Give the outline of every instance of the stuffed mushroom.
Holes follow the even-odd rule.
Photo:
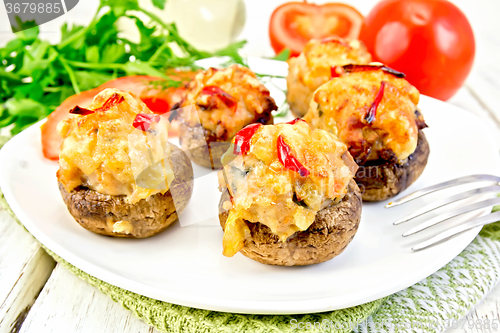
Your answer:
[[[324,129],[334,134],[349,147],[349,151],[359,166],[355,179],[361,189],[364,201],[380,201],[393,197],[411,185],[422,173],[426,165],[430,151],[428,143],[422,130],[427,126],[418,107],[419,93],[417,89],[404,79],[404,74],[382,65],[348,65],[344,67],[345,73],[318,88],[311,102],[310,109],[304,118],[313,128]]]
[[[273,124],[273,117],[271,112],[278,109],[268,90],[259,81],[253,72],[242,66],[234,65],[225,69],[219,69],[211,68],[196,75],[194,79],[188,84],[183,101],[176,106],[176,116],[179,120],[179,140],[182,148],[194,162],[202,166],[217,169],[222,167],[220,159],[229,147],[231,140],[237,132],[245,126],[252,123]]]
[[[331,37],[323,40],[311,40],[306,44],[302,53],[297,57],[293,57],[288,60],[289,68],[287,79],[287,101],[293,114],[297,117],[302,117],[307,113],[312,96],[315,90],[320,86],[334,77],[339,76],[342,71],[342,66],[349,64],[368,64],[371,60],[371,56],[362,42],[358,40],[346,40],[335,37]]]
[[[291,122],[274,125],[253,124],[244,128],[235,136],[232,146],[223,158],[225,165],[219,173],[219,188],[222,193],[219,206],[219,219],[224,232],[223,239],[223,255],[230,257],[239,252],[252,259],[265,264],[287,266],[316,264],[326,261],[342,253],[357,231],[361,214],[361,197],[358,187],[353,179],[357,167],[344,144],[332,134],[322,130],[312,130],[306,122],[297,119]]]
[[[174,222],[187,204],[192,194],[193,172],[189,158],[178,148],[168,143],[167,120],[151,112],[141,100],[133,95],[114,89],[106,89],[97,95],[89,108],[74,107],[70,112],[79,116],[64,120],[58,126],[58,131],[63,138],[59,161],[60,167],[57,173],[60,191],[70,213],[81,226],[95,233],[115,237],[143,238],[157,234]]]

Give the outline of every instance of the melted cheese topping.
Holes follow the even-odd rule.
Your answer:
[[[288,59],[289,71],[287,78],[287,99],[293,110],[302,115],[306,113],[314,91],[320,86],[331,79],[331,68],[337,66],[341,66],[349,64],[367,64],[371,62],[371,57],[363,43],[357,40],[345,40],[325,42],[318,40],[311,40],[306,44],[302,53],[297,57]]]
[[[185,97],[180,106],[185,107],[182,111],[181,116],[191,127],[199,125],[208,130],[221,141],[228,141],[242,128],[261,119],[267,120],[270,116],[271,111],[278,109],[266,86],[262,85],[253,72],[246,67],[235,65],[220,70],[212,68],[197,74],[187,87]],[[203,88],[209,86],[217,86],[237,100],[237,105],[235,109],[228,107],[219,97],[202,93]],[[192,104],[195,108],[189,108]]]
[[[157,193],[165,193],[168,189],[168,185],[173,178],[170,165],[162,167],[160,177],[156,169],[159,165],[155,164],[143,183],[150,186],[139,187],[136,183],[136,176],[151,162],[144,159],[152,156],[157,161],[164,163],[161,157],[169,154],[168,145],[164,144],[168,136],[165,126],[158,126],[155,131],[147,134],[133,127],[134,119],[138,113],[153,114],[146,105],[138,98],[130,94],[114,89],[106,89],[96,96],[88,109],[95,110],[102,106],[115,93],[124,97],[123,101],[107,110],[63,120],[58,126],[58,132],[63,138],[59,159],[60,168],[57,173],[58,178],[68,192],[79,186],[83,186],[103,194],[116,195],[126,195],[128,203],[133,203]],[[169,182],[163,186],[158,186],[162,179],[168,178]],[[155,135],[154,140],[148,140],[146,135]],[[131,164],[131,157],[136,162]],[[135,170],[138,166],[141,170]]]
[[[244,241],[251,234],[245,221],[254,223],[259,222],[269,227],[283,242],[297,231],[305,230],[314,222],[316,214],[319,210],[342,199],[347,192],[347,187],[353,176],[353,172],[344,162],[343,158],[347,151],[347,146],[339,141],[334,135],[322,130],[312,130],[307,123],[300,121],[295,124],[282,124],[261,126],[253,136],[249,152],[244,155],[233,155],[231,150],[227,152],[233,160],[225,165],[218,175],[221,192],[227,187],[232,200],[223,203],[223,207],[229,210],[229,215],[225,225],[223,243],[223,254],[231,257],[243,247]],[[293,154],[310,173],[307,177],[302,177],[295,171],[285,168],[278,158],[277,138],[281,135]],[[228,159],[227,154],[223,159]]]
[[[418,138],[418,131],[415,113],[419,99],[419,93],[417,89],[405,80],[386,73],[381,70],[356,72],[343,75],[330,81],[318,88],[311,103],[309,111],[304,118],[314,128],[322,129],[332,132],[348,145],[352,156],[358,161],[378,159],[388,149],[394,153],[399,161],[403,161],[416,150]],[[371,124],[364,120],[381,86],[381,81],[385,81],[385,86],[383,98],[377,108],[375,119]]]

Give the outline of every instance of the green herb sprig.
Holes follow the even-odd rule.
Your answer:
[[[165,79],[159,84],[164,87],[181,85],[180,81],[174,80],[165,74],[166,69],[182,67],[196,68],[194,61],[213,56],[228,56],[232,62],[244,64],[244,59],[238,54],[244,42],[235,43],[222,50],[215,52],[206,52],[197,49],[181,38],[174,24],[167,24],[154,14],[140,7],[137,0],[102,0],[89,26],[62,25],[60,43],[53,45],[39,38],[39,28],[35,27],[16,33],[16,37],[0,50],[0,128],[12,125],[11,134],[16,134],[35,122],[46,117],[68,97],[76,93],[94,88],[114,78],[129,75],[152,75]],[[140,41],[136,43],[119,35],[118,19],[122,17],[127,17],[133,20],[140,34]],[[144,14],[152,20],[147,25],[138,17],[139,12]],[[153,0],[153,4],[159,8],[164,8],[165,0]]]

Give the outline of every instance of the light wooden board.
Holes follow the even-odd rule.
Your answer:
[[[136,333],[157,332],[99,291],[71,274],[60,265],[53,272],[54,262],[41,249],[34,239],[5,212],[0,210],[0,333],[13,331],[17,319],[21,332],[28,333],[63,332],[116,333]],[[496,14],[500,9],[500,1],[476,0],[455,0],[467,14],[476,28],[478,51],[475,67],[466,84],[450,102],[474,113],[483,119],[486,127],[494,132],[500,145],[500,41],[498,34],[500,23]],[[246,50],[251,56],[273,56],[266,37],[268,24],[266,18],[276,6],[288,0],[247,0],[247,24],[242,37],[249,40]],[[459,333],[500,332],[500,329],[484,329],[486,320],[500,319],[500,286],[497,286],[459,325],[458,329],[449,330],[449,333]],[[86,20],[88,15],[83,15],[75,10],[64,18],[79,21]],[[361,9],[369,7],[375,0],[360,0],[354,4]],[[46,37],[55,32],[54,28],[58,23],[56,19],[52,24],[45,25]],[[483,329],[477,327],[470,328],[472,321],[482,324]],[[5,36],[0,36],[0,43],[5,41]],[[317,0],[318,4],[328,0]],[[88,0],[95,4],[97,0]]]
[[[494,136],[498,145],[500,145],[500,122],[496,118],[496,116],[484,108],[483,103],[479,101],[471,90],[466,86],[460,89],[448,102],[473,113],[483,120],[485,126],[487,130],[491,132]],[[421,110],[424,114],[425,117],[425,110]]]
[[[159,333],[158,331],[135,317],[128,311],[95,288],[80,279],[60,265],[58,265],[43,289],[25,320],[19,333],[47,333],[51,332],[78,333],[97,333],[101,332],[110,333]]]
[[[51,257],[46,254],[35,239],[26,231],[20,226],[16,222],[5,210],[0,209],[0,333],[11,332],[17,326],[21,324],[30,307],[34,302],[40,291],[49,277],[55,265]]]

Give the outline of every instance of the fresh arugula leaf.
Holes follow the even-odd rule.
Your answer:
[[[15,123],[14,121],[14,126],[11,130],[11,133],[14,135],[19,133],[30,126],[34,123],[42,119],[43,118],[38,118],[30,116],[23,116],[21,117],[17,117]]]
[[[166,77],[165,76],[164,72],[158,70],[151,66],[147,63],[144,63],[136,61],[137,62],[129,62],[125,64],[124,63],[123,69],[127,74],[128,75],[135,75],[144,74],[152,76],[162,77]]]
[[[75,71],[75,76],[78,82],[79,87],[81,91],[89,90],[101,85],[106,82],[112,79],[112,75],[101,73],[93,73],[86,71]]]
[[[6,101],[5,105],[10,115],[15,116],[27,116],[37,118],[45,115],[45,106],[31,99],[24,98],[22,99],[16,99],[12,98]]]
[[[39,33],[39,27],[37,26],[30,28],[17,33],[16,34],[16,38],[21,40],[24,41],[33,41],[38,37]]]
[[[16,117],[11,115],[7,112],[5,112],[5,117],[0,117],[0,128],[8,126],[8,125],[13,123],[13,122]]]
[[[39,38],[39,28],[35,27],[16,33],[15,38],[0,48],[0,128],[11,124],[13,133],[17,133],[31,124],[46,116],[68,97],[82,90],[91,89],[111,79],[126,75],[149,75],[161,77],[158,86],[166,87],[181,85],[181,80],[170,78],[166,73],[167,69],[180,67],[196,69],[195,60],[213,56],[228,56],[233,63],[246,64],[239,51],[245,42],[235,43],[217,52],[205,52],[197,49],[188,43],[179,35],[175,24],[167,24],[154,14],[140,7],[137,0],[101,0],[100,5],[91,22],[86,26],[64,24],[61,28],[61,41],[54,45]],[[134,42],[120,36],[118,22],[123,16],[133,19],[140,35],[140,42]],[[166,0],[153,0],[154,5],[159,8],[164,8]],[[143,14],[150,18],[151,22],[146,24],[136,15]]]
[[[154,6],[158,8],[163,10],[165,7],[166,0],[152,0]]]
[[[85,29],[83,26],[81,26],[73,24],[70,29],[67,23],[64,23],[61,28],[61,42],[63,42],[67,40],[69,38],[75,35],[77,32],[82,31]]]
[[[36,24],[35,20],[26,21],[22,21],[22,19],[18,16],[16,16],[15,19],[15,23],[11,26],[14,33],[15,32],[19,32],[23,30],[28,29],[35,27],[37,27],[37,22]]]
[[[8,79],[14,81],[21,81],[21,76],[16,73],[4,71],[6,70],[2,68],[0,68],[0,78],[3,78]]]
[[[18,87],[15,91],[14,97],[17,99],[21,99],[26,98],[32,99],[38,101],[42,98],[44,94],[41,86],[38,82],[34,82],[32,83],[23,85]]]
[[[119,44],[109,44],[105,46],[102,52],[101,62],[108,63],[123,62],[123,58],[126,52],[125,47],[123,43]]]
[[[272,58],[272,59],[276,60],[285,61],[289,59],[290,57],[290,49],[286,48],[285,47],[279,54]]]
[[[98,46],[94,45],[93,46],[87,47],[87,49],[85,51],[85,57],[87,62],[94,63],[99,63],[100,58],[99,54],[99,50]]]
[[[2,121],[9,117],[10,117],[10,115],[6,109],[1,105],[0,106],[0,125]]]
[[[137,0],[101,0],[101,7],[109,6],[114,14],[118,17],[120,16],[124,16],[127,10],[139,10],[140,8]]]

